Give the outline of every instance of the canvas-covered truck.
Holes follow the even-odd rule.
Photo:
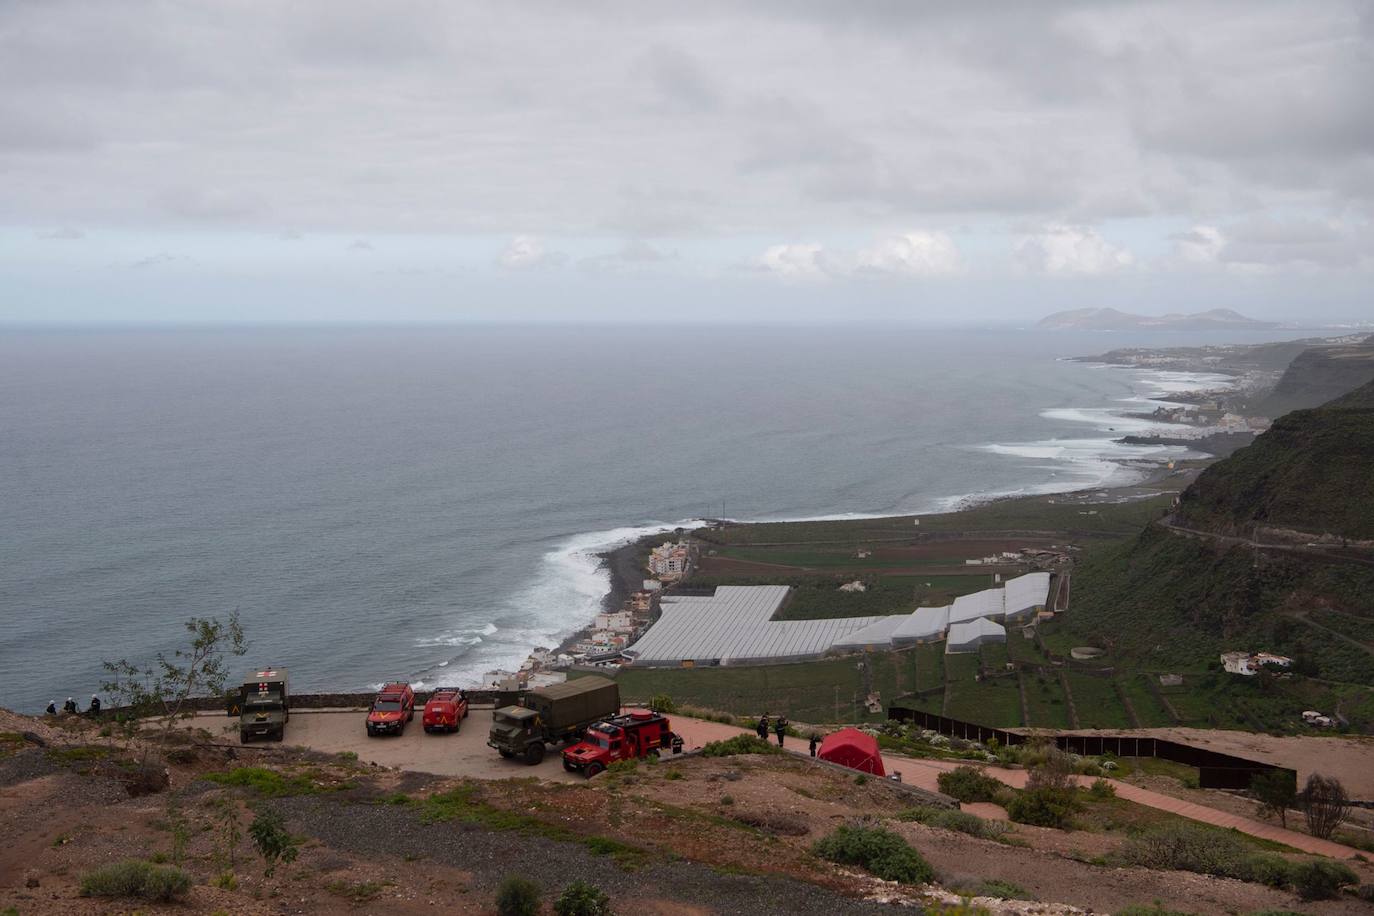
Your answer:
[[[270,668],[251,672],[239,689],[238,701],[241,743],[247,743],[256,738],[263,738],[279,741],[283,740],[285,727],[289,719],[289,695],[287,670]]]
[[[588,726],[597,721],[618,713],[620,706],[618,684],[602,677],[591,676],[530,690],[519,699],[519,704],[495,710],[487,744],[506,758],[520,757],[529,765],[539,764],[544,758],[546,745],[580,737]]]
[[[589,726],[580,742],[564,750],[562,756],[564,769],[570,772],[581,772],[589,778],[603,771],[616,761],[657,756],[665,749],[677,754],[682,753],[683,739],[671,730],[671,722],[665,715],[648,710],[635,710],[630,713],[608,717]]]

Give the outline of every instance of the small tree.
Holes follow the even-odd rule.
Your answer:
[[[566,887],[555,902],[553,908],[556,916],[611,916],[612,912],[608,895],[595,886],[579,879],[574,881]]]
[[[1260,804],[1262,814],[1268,816],[1277,815],[1282,826],[1286,828],[1286,812],[1297,804],[1297,794],[1295,780],[1286,771],[1276,769],[1263,772],[1252,778],[1250,786],[1250,793]]]
[[[1350,799],[1341,782],[1337,778],[1311,774],[1299,799],[1300,806],[1304,813],[1309,831],[1314,836],[1325,839],[1330,837],[1347,818],[1351,808]]]
[[[271,877],[278,862],[289,863],[297,858],[299,850],[291,836],[287,831],[280,815],[269,810],[263,810],[258,812],[249,829],[250,837],[265,862],[264,876]]]
[[[677,705],[671,696],[665,693],[659,693],[651,697],[649,703],[649,708],[655,712],[662,714],[671,714],[677,712]]]
[[[241,657],[246,651],[243,630],[236,610],[225,623],[213,618],[191,618],[183,623],[191,639],[188,647],[176,649],[170,657],[159,651],[154,664],[141,668],[124,659],[101,662],[111,679],[101,685],[104,691],[117,697],[126,705],[139,712],[164,716],[163,729],[157,745],[159,754],[192,695],[222,696],[228,674],[226,654]]]

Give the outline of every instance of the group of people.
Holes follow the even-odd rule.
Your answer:
[[[788,721],[784,715],[780,715],[775,719],[770,719],[769,713],[765,712],[759,717],[756,727],[756,735],[762,740],[767,741],[771,725],[771,729],[776,736],[778,746],[783,748]],[[810,757],[816,757],[818,748],[821,742],[820,736],[814,731],[810,734],[809,743]]]
[[[72,697],[68,697],[62,706],[60,711],[65,714],[81,714],[78,705]],[[93,693],[87,713],[93,716],[99,714],[101,710],[101,702],[98,696]],[[56,715],[60,712],[55,700],[49,703],[45,711],[49,715]]]

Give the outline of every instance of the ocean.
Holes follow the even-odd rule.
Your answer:
[[[596,553],[643,533],[706,518],[791,519],[933,511],[976,497],[1127,484],[1135,472],[1114,460],[1165,455],[1166,449],[1124,447],[1111,440],[1147,424],[1120,416],[1169,393],[1222,379],[1098,367],[1060,359],[1126,345],[1281,339],[1283,333],[1208,335],[1049,333],[877,327],[475,327],[401,328],[84,329],[0,331],[0,704],[28,712],[73,695],[82,703],[101,685],[104,658],[144,662],[179,645],[186,617],[241,613],[251,651],[233,666],[289,666],[295,690],[366,689],[387,679],[468,684],[587,624],[609,587]]]

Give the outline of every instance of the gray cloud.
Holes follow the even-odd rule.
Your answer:
[[[158,237],[104,256],[103,264],[169,244],[179,232],[275,237],[284,225],[342,256],[352,238],[377,241],[378,261],[404,250],[383,237],[446,238],[493,274],[576,262],[628,280],[655,269],[709,276],[773,250],[770,273],[840,277],[832,286],[863,282],[864,271],[835,268],[836,254],[916,231],[946,235],[958,246],[961,284],[1026,263],[1043,274],[1127,278],[1182,259],[1194,267],[1259,264],[1344,271],[1370,264],[1360,233],[1374,217],[1374,109],[1364,97],[1374,81],[1374,8],[1360,1],[1240,0],[923,4],[891,0],[845,5],[812,0],[710,1],[690,5],[428,4],[393,8],[355,0],[310,0],[245,7],[231,0],[189,4],[58,0],[0,5],[0,220],[31,236],[34,227],[80,226],[93,237],[73,253],[134,233]],[[873,263],[919,263],[925,248],[907,241]],[[1268,224],[1310,227],[1307,240],[1266,237]],[[622,239],[650,240],[665,260],[617,247]],[[1213,227],[1222,236],[1169,240],[1181,227]],[[554,282],[558,272],[542,271],[521,282]]]

